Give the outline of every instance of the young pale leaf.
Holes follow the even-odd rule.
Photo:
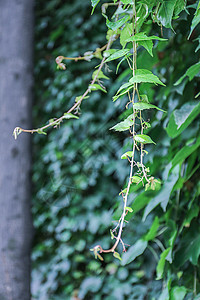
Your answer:
[[[75,102],[77,102],[83,98],[82,97],[84,96],[80,95],[82,96],[78,96],[75,98]],[[85,96],[83,99],[85,99],[89,98],[89,96]]]
[[[132,262],[137,257],[141,255],[145,250],[148,244],[147,241],[142,240],[140,239],[132,246],[128,249],[128,251],[123,254],[122,259],[122,264],[123,266],[128,264]]]
[[[199,62],[195,64],[190,67],[181,78],[177,81],[176,82],[174,85],[176,86],[180,84],[187,75],[189,77],[189,81],[191,81],[200,71],[200,62]]]
[[[118,49],[111,49],[107,50],[103,52],[103,56],[107,58],[108,57],[114,53],[120,50]]]
[[[92,79],[94,79],[97,74],[98,72],[98,74],[97,78],[100,79],[108,79],[110,78],[105,75],[104,74],[101,70],[99,70],[101,71],[97,70],[95,71],[94,71],[92,75]]]
[[[65,113],[63,117],[65,119],[71,119],[72,118],[79,119],[79,117],[74,115],[71,113]]]
[[[128,157],[132,157],[133,155],[133,151],[129,151],[125,153],[121,156],[121,159],[127,159]]]
[[[121,258],[119,253],[115,251],[113,254],[114,257],[120,260],[122,260],[122,258]]]
[[[101,0],[91,0],[91,3],[93,8],[91,14],[93,14],[95,8],[100,1]]]
[[[133,211],[134,210],[130,207],[125,207],[125,211],[126,210],[132,213]]]
[[[39,134],[47,135],[47,133],[39,129],[37,132]]]
[[[135,141],[136,141],[143,144],[151,144],[149,143],[157,144],[147,135],[141,134],[137,134],[139,135],[134,136]]]
[[[138,103],[134,103],[134,105],[133,105],[135,110],[141,110],[154,108],[163,112],[167,112],[163,110],[154,105],[144,102],[136,102]]]
[[[131,179],[131,183],[139,183],[141,180],[142,179],[138,176],[132,176]]]
[[[111,128],[110,129],[110,130],[114,129],[116,131],[123,131],[127,130],[132,126],[134,122],[133,117],[131,114],[130,116],[123,121],[117,124]]]
[[[133,30],[133,24],[131,23],[127,23],[129,24],[126,24],[124,28],[122,30],[120,34],[120,43],[124,49],[125,45],[126,47],[127,41],[126,41],[129,37],[130,39],[131,34]]]
[[[122,57],[123,56],[124,56],[129,53],[130,50],[128,49],[122,49],[124,50],[120,50],[114,53],[107,58],[105,62],[108,62]]]
[[[157,85],[158,84],[165,86],[165,84],[161,82],[159,78],[150,71],[145,69],[137,69],[135,73],[135,76],[130,79],[129,82],[132,83],[139,83],[144,82],[153,83]]]
[[[98,84],[91,84],[93,85],[89,85],[89,89],[92,91],[100,90],[104,92],[104,93],[108,93],[107,92],[103,87]]]

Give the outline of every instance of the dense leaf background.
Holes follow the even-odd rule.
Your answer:
[[[200,299],[200,277],[199,264],[200,246],[199,201],[200,187],[198,170],[200,165],[198,151],[200,145],[199,130],[199,103],[195,96],[198,92],[199,76],[198,66],[188,69],[199,62],[198,48],[199,28],[195,28],[189,39],[192,21],[197,5],[196,1],[188,1],[187,11],[173,4],[177,1],[167,1],[169,8],[162,3],[158,16],[159,21],[168,28],[163,28],[163,35],[167,42],[154,42],[153,57],[140,46],[138,53],[138,68],[149,70],[159,77],[166,86],[156,88],[147,83],[141,83],[140,91],[148,94],[150,103],[166,111],[146,110],[145,115],[151,124],[148,134],[157,145],[147,145],[146,165],[150,168],[152,175],[162,181],[154,190],[145,190],[140,184],[132,188],[129,203],[133,210],[127,217],[128,223],[123,231],[124,242],[131,245],[123,256],[122,262],[111,255],[104,255],[104,261],[95,260],[89,249],[99,242],[106,248],[112,245],[109,230],[113,225],[112,221],[119,217],[122,205],[119,193],[125,184],[129,169],[127,161],[119,158],[128,150],[129,135],[125,132],[120,133],[108,130],[117,123],[127,99],[119,99],[113,103],[112,98],[119,88],[126,80],[128,66],[124,63],[120,66],[119,75],[115,75],[116,62],[109,63],[104,72],[111,80],[104,80],[108,93],[94,92],[82,102],[79,120],[68,120],[62,123],[59,129],[50,130],[47,136],[35,135],[33,153],[34,160],[33,177],[33,211],[35,231],[35,237],[33,253],[32,290],[33,299],[47,300],[80,299],[105,299],[109,300],[138,299]],[[36,1],[35,60],[35,89],[34,126],[45,124],[51,117],[58,117],[74,103],[75,97],[83,94],[89,83],[95,66],[101,61],[95,58],[90,62],[67,62],[66,71],[56,70],[55,58],[59,55],[75,57],[102,46],[106,43],[106,26],[98,5],[91,17],[91,2],[76,0],[72,1],[50,0],[48,1]],[[160,37],[160,27],[152,22],[143,25],[147,32]],[[153,1],[148,2],[150,8]],[[181,16],[176,20],[176,14]]]

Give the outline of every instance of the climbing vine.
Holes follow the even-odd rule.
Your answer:
[[[103,253],[111,253],[125,265],[131,262],[148,248],[158,261],[156,272],[158,280],[166,277],[161,299],[172,299],[182,299],[186,295],[187,289],[183,286],[178,286],[176,282],[171,290],[172,278],[169,271],[165,273],[167,262],[172,262],[174,245],[178,240],[178,236],[191,220],[197,216],[198,212],[196,207],[177,229],[174,223],[169,220],[170,211],[162,217],[167,220],[165,225],[161,226],[164,220],[156,216],[148,232],[132,246],[127,245],[124,238],[125,234],[125,225],[134,213],[138,202],[138,193],[134,198],[129,199],[131,192],[140,192],[143,197],[140,201],[141,208],[144,208],[143,222],[153,209],[160,204],[165,213],[169,199],[169,194],[177,191],[177,206],[179,201],[181,181],[179,175],[183,172],[181,165],[187,157],[183,152],[187,149],[188,156],[199,147],[199,139],[195,140],[191,147],[177,153],[175,157],[171,159],[171,164],[167,165],[167,173],[162,179],[156,178],[150,167],[146,165],[145,161],[149,161],[148,156],[154,151],[153,147],[159,149],[159,145],[155,145],[154,139],[149,134],[152,125],[149,120],[149,113],[151,108],[160,113],[160,120],[165,112],[162,107],[157,107],[152,100],[155,87],[161,86],[163,95],[169,93],[166,80],[162,75],[154,72],[140,62],[138,68],[138,55],[146,51],[149,56],[149,61],[154,55],[154,45],[162,50],[169,45],[169,30],[175,35],[172,21],[178,22],[179,15],[183,12],[187,15],[190,5],[195,10],[188,38],[190,38],[199,21],[200,6],[198,1],[190,4],[183,0],[159,1],[155,0],[147,1],[122,0],[118,2],[103,3],[101,8],[102,14],[106,20],[107,30],[107,44],[93,51],[87,51],[83,56],[67,57],[60,55],[56,58],[57,68],[64,71],[67,67],[64,62],[70,60],[76,61],[89,61],[95,58],[100,59],[100,63],[93,72],[92,79],[87,89],[81,96],[77,96],[73,105],[61,117],[50,119],[47,124],[36,129],[24,129],[17,126],[14,131],[15,139],[22,132],[46,134],[45,130],[51,127],[59,128],[66,119],[78,119],[80,115],[82,102],[90,101],[89,97],[93,91],[107,92],[103,80],[109,79],[109,63],[119,60],[115,71],[124,75],[122,84],[113,96],[113,102],[125,100],[124,107],[123,120],[109,129],[119,133],[125,132],[128,137],[126,152],[121,155],[121,160],[127,160],[130,167],[129,174],[126,184],[119,192],[121,197],[122,207],[114,228],[110,230],[111,238],[114,242],[110,248],[106,249],[103,244],[97,244],[90,250],[94,252],[95,258],[104,259]],[[171,115],[166,126],[166,130],[169,136],[173,138],[179,135],[197,116],[199,112],[199,103],[187,104]],[[180,79],[176,78],[175,86],[179,86],[188,75],[190,82],[200,71],[199,62],[195,62]],[[193,255],[185,254],[193,264],[197,265],[200,249]],[[165,248],[158,237],[167,232],[169,242]],[[153,247],[148,244],[153,240],[162,252],[159,259]],[[150,194],[150,202],[144,194],[152,191],[159,191],[158,195]],[[93,13],[100,0],[92,0]],[[196,272],[193,291],[194,297],[197,293]],[[159,35],[152,35],[151,31],[156,25]],[[122,258],[116,249],[121,244],[123,252]],[[190,112],[185,118],[181,119],[181,115],[186,111]],[[178,274],[176,278],[181,278],[183,274]],[[146,145],[151,147],[146,149]],[[188,259],[184,258],[184,262]]]

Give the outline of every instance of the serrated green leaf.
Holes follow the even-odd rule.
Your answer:
[[[71,119],[72,118],[79,119],[79,117],[75,115],[74,115],[71,113],[65,113],[63,117],[65,119]]]
[[[147,241],[141,240],[140,238],[134,245],[129,248],[127,252],[123,253],[122,260],[122,264],[123,266],[128,264],[135,260],[135,258],[141,255],[145,250],[148,244]]]
[[[152,50],[153,48],[153,44],[152,40],[143,40],[145,41],[140,41],[139,44],[140,45],[144,47],[153,58],[153,54]]]
[[[135,110],[140,110],[149,109],[153,109],[151,108],[159,110],[163,112],[167,112],[163,110],[154,105],[144,102],[138,102],[133,104]]]
[[[135,76],[130,79],[129,82],[132,83],[139,83],[144,82],[153,83],[157,85],[158,84],[165,86],[165,84],[161,82],[159,78],[150,71],[145,69],[137,69],[135,72]]]
[[[167,39],[161,38],[157,36],[148,36],[143,32],[139,33],[138,33],[131,37],[126,40],[126,42],[131,42],[136,41],[134,42],[147,41],[157,40],[162,41],[167,41]]]
[[[148,241],[152,240],[156,237],[157,231],[159,227],[159,218],[156,216],[149,231],[148,232],[144,237],[144,240]]]
[[[156,144],[148,135],[140,134],[136,135],[135,134],[134,139],[138,142],[143,144],[147,144],[151,143]]]
[[[163,1],[158,12],[157,19],[158,17],[158,19],[164,27],[173,29],[171,24],[174,11],[176,2],[178,0],[166,0],[168,1]]]
[[[122,30],[120,34],[120,43],[124,49],[125,45],[126,47],[127,42],[126,40],[131,36],[133,29],[133,24],[131,23],[127,23],[129,24],[126,24],[124,28]]]
[[[170,246],[169,248],[168,248],[164,251],[162,253],[156,269],[157,277],[156,279],[158,280],[162,279],[165,265],[166,259],[167,256],[171,248]]]
[[[127,130],[134,124],[134,120],[132,115],[131,115],[123,121],[117,124],[111,128],[110,129],[110,130],[114,129],[116,131],[123,131]]]
[[[124,56],[129,53],[130,50],[128,49],[122,49],[124,50],[119,50],[114,53],[107,58],[105,62],[108,62],[122,57],[123,56]]]
[[[186,103],[179,109],[176,109],[171,115],[166,130],[169,136],[173,138],[176,137],[183,132],[200,113],[200,102],[194,101]]]
[[[187,75],[189,77],[189,81],[191,81],[200,71],[200,62],[199,62],[195,64],[190,67],[181,78],[177,81],[176,82],[174,85],[176,86],[180,84]]]

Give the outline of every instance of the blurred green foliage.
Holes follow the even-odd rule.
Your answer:
[[[113,103],[112,98],[128,74],[126,63],[120,67],[121,75],[117,78],[112,64],[106,67],[105,74],[112,79],[104,82],[109,93],[96,92],[82,102],[79,120],[70,120],[62,123],[60,128],[49,131],[47,136],[35,135],[33,153],[34,162],[33,175],[33,211],[35,231],[35,239],[32,257],[32,297],[39,300],[90,299],[104,299],[108,300],[139,299],[159,300],[172,299],[199,299],[200,287],[199,261],[200,247],[199,201],[200,187],[198,170],[200,165],[198,153],[199,144],[199,106],[195,96],[198,92],[199,76],[185,77],[177,86],[173,86],[190,67],[198,62],[198,52],[194,51],[198,47],[199,29],[194,29],[191,38],[187,40],[196,6],[191,0],[191,5],[187,8],[191,15],[182,10],[179,20],[171,20],[176,34],[170,29],[163,28],[164,37],[169,39],[169,42],[156,43],[153,52],[154,58],[140,48],[138,55],[138,67],[148,69],[161,78],[167,87],[153,88],[148,84],[140,84],[140,90],[143,95],[147,91],[151,103],[167,111],[166,113],[148,110],[145,117],[151,120],[150,136],[157,145],[149,145],[147,149],[149,153],[145,162],[155,177],[161,179],[162,183],[153,191],[144,191],[140,184],[131,190],[129,206],[133,207],[133,212],[128,214],[129,225],[124,229],[124,242],[131,246],[123,256],[122,263],[111,255],[104,255],[104,261],[95,260],[89,249],[100,242],[106,249],[112,245],[109,233],[113,220],[117,220],[122,205],[119,193],[125,183],[129,170],[128,163],[120,158],[127,149],[129,138],[128,134],[109,131],[123,110],[127,99],[118,100]],[[35,91],[34,120],[35,126],[43,124],[52,117],[58,117],[74,103],[75,97],[83,94],[87,87],[95,67],[101,60],[94,59],[90,62],[66,62],[66,71],[56,70],[55,58],[59,55],[75,57],[106,44],[106,26],[98,5],[91,17],[91,2],[77,0],[64,2],[60,0],[40,1],[36,0],[35,57]],[[146,24],[146,30],[158,35],[160,34],[158,26]]]

